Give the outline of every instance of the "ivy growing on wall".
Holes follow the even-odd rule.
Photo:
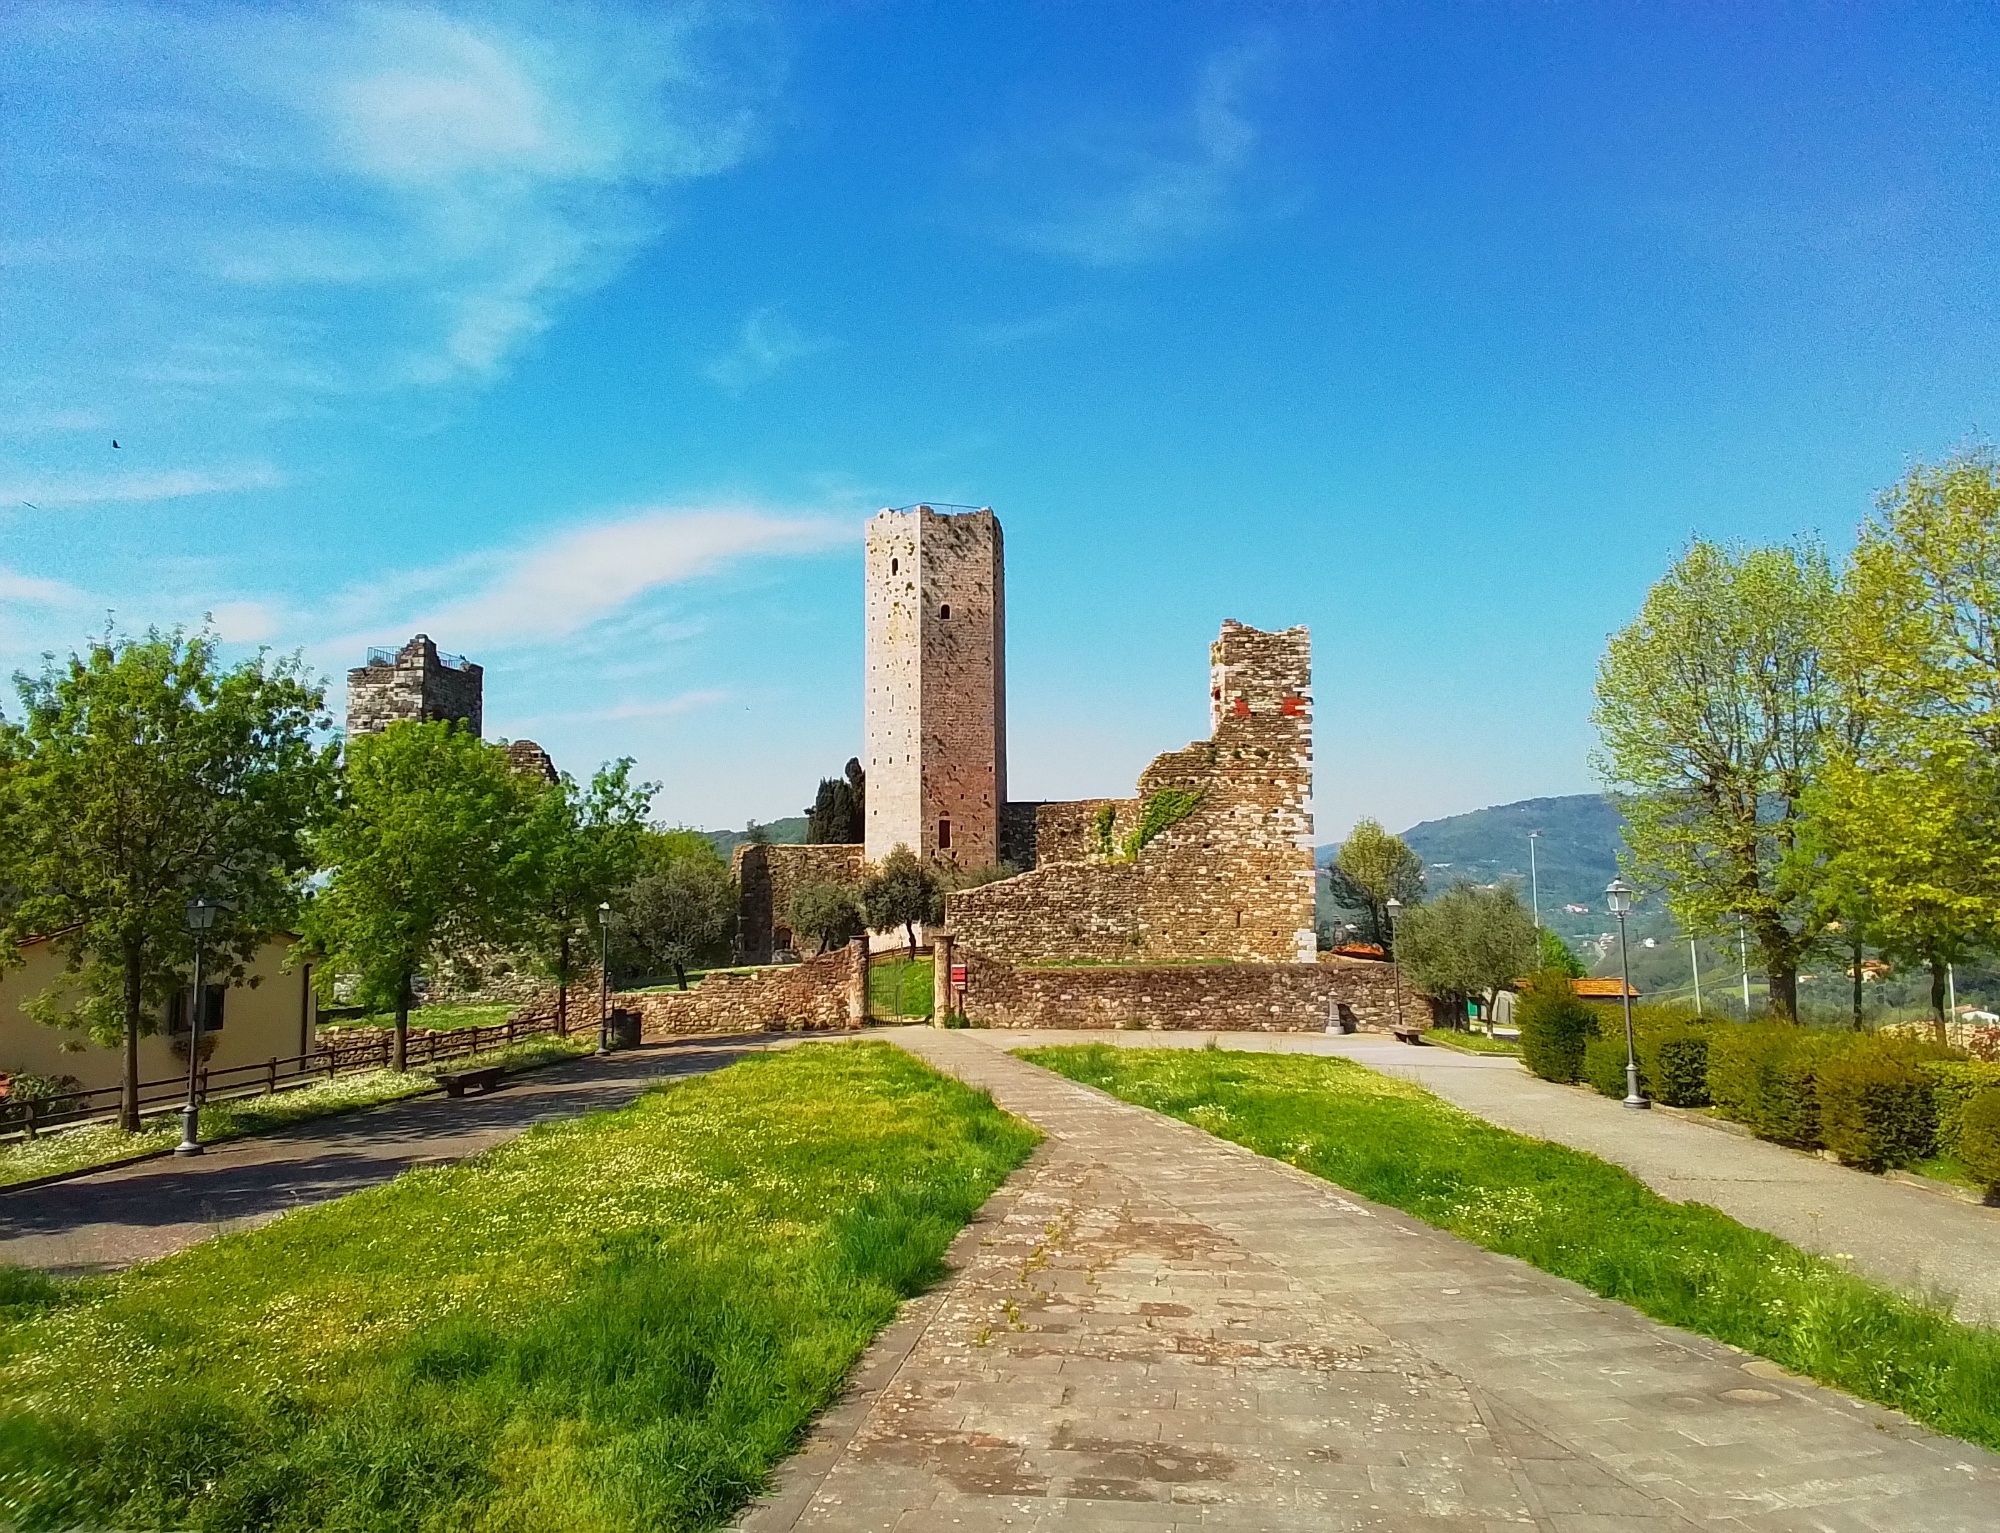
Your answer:
[[[1097,851],[1100,856],[1109,858],[1114,851],[1113,832],[1116,816],[1116,805],[1108,802],[1099,806],[1092,817]]]
[[[1135,858],[1139,850],[1166,830],[1185,819],[1195,810],[1203,796],[1200,791],[1166,788],[1154,792],[1145,802],[1137,825],[1125,841],[1124,854],[1127,860]]]

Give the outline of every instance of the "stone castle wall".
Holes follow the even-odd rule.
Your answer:
[[[775,951],[784,947],[802,951],[799,944],[810,940],[794,936],[788,927],[787,907],[794,891],[806,882],[829,881],[859,885],[865,876],[864,848],[857,844],[737,845],[732,857],[732,871],[739,888],[737,948],[740,963],[769,964]]]
[[[1017,962],[1212,959],[1310,966],[1314,951],[1314,877],[1308,804],[1312,770],[1310,642],[1304,627],[1268,634],[1231,621],[1211,649],[1211,738],[1156,759],[1140,778],[1136,799],[1037,805],[1036,864],[1031,872],[950,895],[946,925],[963,949]],[[1198,795],[1194,810],[1125,860],[1124,842],[1155,795],[1170,790]],[[1117,808],[1112,858],[1097,850],[1093,815],[1104,801]]]
[[[987,866],[1001,859],[1000,812],[1005,801],[1004,550],[1000,524],[990,509],[945,516],[923,507],[881,513],[869,522],[866,541],[866,767],[868,778],[865,842],[869,861],[879,863],[897,845],[906,845],[922,857],[969,868]]]
[[[483,668],[466,661],[460,667],[444,664],[434,643],[425,634],[417,634],[399,650],[392,661],[374,662],[348,671],[347,738],[381,732],[394,722],[460,721],[475,735],[483,733]]]
[[[651,1041],[677,1036],[729,1034],[762,1031],[837,1031],[860,1027],[865,1019],[867,962],[865,945],[858,941],[845,948],[798,964],[769,966],[747,971],[712,971],[685,991],[615,992],[609,999],[614,1008],[638,1012],[642,1020],[642,1038]],[[571,996],[570,1031],[597,1026],[597,998]],[[554,1016],[555,998],[547,994],[513,1014],[514,1021],[547,1019]]]
[[[1387,963],[1337,958],[1316,963],[1018,966],[968,952],[959,958],[967,970],[963,1009],[973,1026],[1030,1029],[1115,1029],[1319,1032],[1330,1026],[1387,1032],[1397,1021],[1395,969]],[[1430,1002],[1405,985],[1402,1017],[1412,1025],[1429,1025]]]

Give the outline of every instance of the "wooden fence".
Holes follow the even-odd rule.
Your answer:
[[[394,1054],[392,1029],[354,1029],[303,1055],[272,1058],[264,1062],[212,1070],[203,1065],[196,1074],[197,1103],[271,1094],[362,1070],[387,1068]],[[45,1128],[115,1118],[121,1106],[121,1085],[32,1100],[0,1100],[0,1140],[35,1137]],[[529,1036],[558,1031],[554,1018],[458,1029],[411,1031],[407,1037],[406,1066],[413,1068],[481,1053]],[[138,1084],[140,1112],[186,1100],[187,1076],[183,1074]]]

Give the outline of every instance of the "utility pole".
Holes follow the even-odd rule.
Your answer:
[[[1538,874],[1536,856],[1536,844],[1541,833],[1538,829],[1527,834],[1530,844],[1531,876],[1531,898],[1535,924],[1539,932],[1541,926],[1539,913]]]
[[[1739,955],[1742,968],[1742,998],[1746,1023],[1750,1019],[1751,999],[1750,985],[1747,968],[1747,921],[1739,914]]]
[[[1690,935],[1689,941],[1694,990],[1694,1001],[1696,1016],[1700,1016],[1702,1011],[1701,988],[1698,953],[1696,939]]]

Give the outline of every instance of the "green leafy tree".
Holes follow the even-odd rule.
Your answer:
[[[1537,933],[1537,949],[1538,961],[1535,966],[1537,971],[1558,974],[1571,979],[1584,977],[1589,972],[1580,958],[1560,935],[1544,926]]]
[[[917,954],[917,925],[937,925],[943,922],[943,891],[938,879],[907,846],[899,844],[891,850],[880,866],[864,882],[861,895],[863,914],[871,931],[889,931],[900,925],[905,929],[911,961]]]
[[[535,888],[537,845],[529,830],[549,788],[514,771],[505,751],[446,721],[405,722],[349,742],[337,806],[314,840],[329,881],[306,910],[305,931],[323,957],[318,974],[326,994],[344,976],[361,1003],[394,1010],[393,1069],[404,1070],[414,978],[482,947],[509,946],[531,914],[528,897]]]
[[[1849,724],[1837,740],[1813,803],[1838,880],[1865,901],[1870,933],[1891,956],[1930,967],[1934,1015],[1944,1021],[1946,967],[2000,937],[2000,765],[2000,468],[1989,449],[1973,449],[1934,467],[1919,465],[1879,499],[1877,517],[1863,527],[1844,591],[1829,665]]]
[[[824,779],[820,782],[813,805],[806,810],[807,824],[806,842],[810,844],[860,844],[865,838],[865,774],[858,759],[850,758],[841,778]]]
[[[1807,794],[1824,762],[1832,697],[1823,654],[1837,603],[1834,577],[1823,551],[1809,546],[1729,550],[1697,540],[1653,588],[1637,621],[1613,637],[1599,666],[1594,717],[1603,745],[1594,762],[1626,814],[1627,864],[1635,877],[1662,890],[1683,930],[1713,937],[1742,915],[1765,958],[1774,1012],[1795,1019],[1799,958],[1818,941],[1833,914],[1823,860],[1811,854],[1804,834]]]
[[[1398,837],[1387,833],[1378,821],[1364,818],[1354,826],[1327,872],[1335,904],[1367,915],[1371,940],[1388,950],[1394,939],[1386,908],[1391,898],[1407,908],[1419,904],[1424,896],[1422,859]]]
[[[88,1029],[98,1040],[123,1044],[121,1127],[136,1131],[138,1039],[156,1028],[192,957],[184,905],[197,894],[219,902],[223,913],[206,940],[208,972],[224,982],[237,977],[263,941],[294,916],[303,878],[312,865],[305,834],[332,780],[332,751],[315,740],[328,726],[323,691],[294,660],[255,658],[228,669],[218,666],[214,636],[176,631],[135,640],[107,637],[63,665],[51,661],[40,677],[16,676],[24,721],[0,727],[0,883],[7,950],[26,935],[51,934],[65,961],[65,979],[30,1007],[39,1021]]]
[[[640,873],[646,856],[647,820],[657,785],[632,782],[633,760],[625,758],[600,769],[585,788],[566,775],[540,793],[525,830],[531,857],[525,868],[528,886],[523,902],[527,914],[528,946],[538,968],[557,985],[559,1031],[568,1031],[567,1000],[580,955],[587,957],[592,914]]]
[[[1403,969],[1419,989],[1438,998],[1457,1002],[1462,1016],[1465,1002],[1475,997],[1489,997],[1533,970],[1538,953],[1537,928],[1512,887],[1483,889],[1461,880],[1430,903],[1413,908],[1403,918],[1398,940],[1398,957]]]
[[[802,882],[792,893],[786,907],[786,920],[791,930],[814,939],[820,954],[851,941],[865,929],[858,887],[829,878]]]
[[[687,989],[687,967],[718,955],[727,941],[736,913],[736,884],[711,846],[704,855],[689,852],[634,880],[613,903],[612,934],[619,951],[649,974],[672,972],[681,990]]]

